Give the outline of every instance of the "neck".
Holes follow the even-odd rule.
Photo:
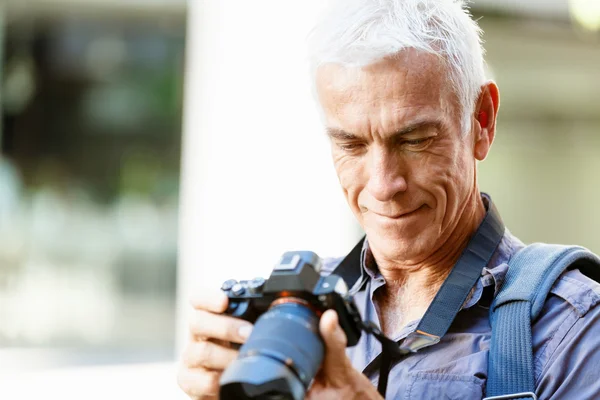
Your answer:
[[[377,294],[376,300],[382,321],[382,328],[387,335],[398,332],[405,324],[422,316],[452,269],[485,216],[485,208],[478,191],[474,191],[465,204],[458,220],[453,229],[449,229],[442,244],[437,247],[434,251],[418,263],[397,261],[389,262],[375,258],[379,269],[386,281],[386,285]],[[395,318],[386,318],[386,314],[391,315],[401,316],[401,320]]]
[[[387,284],[403,286],[410,281],[421,282],[421,286],[428,287],[437,283],[441,285],[467,246],[470,239],[474,234],[485,216],[485,208],[479,193],[476,189],[468,198],[453,225],[442,234],[440,243],[436,245],[430,253],[420,257],[418,261],[397,259],[392,260],[378,258],[375,250],[373,253],[379,269]]]

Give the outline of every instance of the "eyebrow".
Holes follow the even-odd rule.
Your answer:
[[[359,137],[358,136],[351,133],[349,133],[341,129],[327,127],[326,130],[327,135],[331,138],[343,141],[349,141],[359,139]]]
[[[426,120],[424,121],[419,121],[411,124],[393,133],[389,136],[388,140],[396,140],[403,136],[413,132],[417,130],[432,126],[436,127],[439,126],[439,122],[432,120]],[[345,131],[341,129],[329,127],[325,129],[327,134],[330,138],[342,141],[349,141],[362,139],[358,135],[351,133]]]

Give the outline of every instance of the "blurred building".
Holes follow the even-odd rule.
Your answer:
[[[0,366],[19,368],[173,360],[181,126],[186,19],[184,2],[62,1],[9,1],[3,6],[2,109],[0,176],[0,315],[0,347],[13,349],[11,358],[0,357]]]
[[[499,206],[508,227],[525,242],[537,241],[583,245],[600,253],[600,237],[595,228],[600,222],[600,210],[594,201],[600,194],[600,2],[593,0],[545,0],[525,2],[495,1],[475,1],[475,13],[483,30],[490,76],[496,80],[500,88],[501,104],[496,141],[489,157],[480,167],[480,181],[483,189],[490,192]],[[587,22],[598,19],[598,26]],[[585,13],[587,19],[581,20],[581,13]]]

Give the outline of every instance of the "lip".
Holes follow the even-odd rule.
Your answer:
[[[396,220],[408,217],[414,214],[420,210],[425,206],[423,205],[419,207],[418,208],[408,212],[394,215],[389,215],[378,213],[374,211],[370,210],[378,216],[389,219]]]

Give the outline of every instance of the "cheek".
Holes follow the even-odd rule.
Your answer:
[[[448,193],[456,193],[464,190],[465,182],[471,179],[466,161],[460,152],[458,148],[449,146],[442,151],[438,151],[428,154],[413,165],[412,172],[413,182],[422,190],[429,193],[438,200],[448,197]]]
[[[451,192],[453,195],[449,197],[461,202],[468,193],[474,182],[474,164],[465,151],[461,148],[456,148],[452,153],[445,165],[438,173],[441,179],[445,182],[446,192]]]
[[[424,186],[424,190],[439,191],[440,187],[445,187],[453,178],[456,167],[453,162],[452,157],[446,154],[431,154],[423,158],[413,170],[415,176],[420,185]]]
[[[340,183],[343,189],[351,195],[353,193],[360,190],[362,186],[361,178],[363,174],[360,160],[348,157],[344,155],[337,154],[333,153],[334,166]]]

